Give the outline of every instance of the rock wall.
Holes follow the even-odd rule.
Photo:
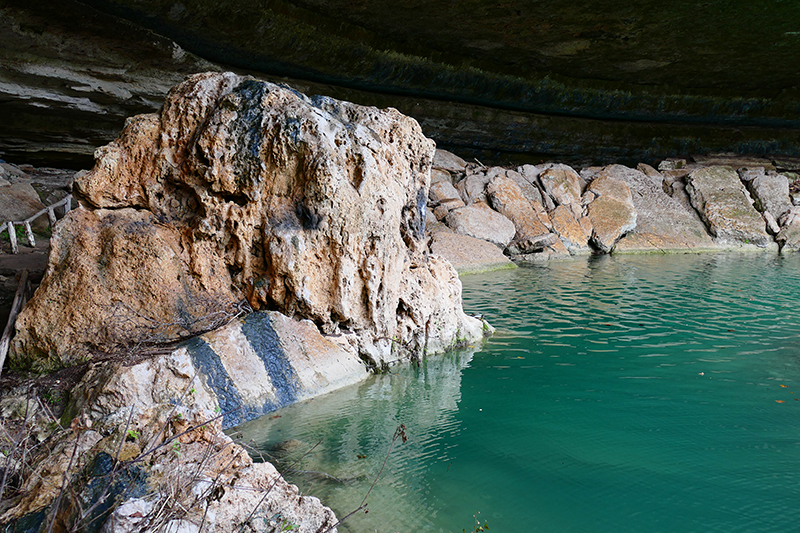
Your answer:
[[[248,0],[189,0],[175,3],[150,0],[40,0],[35,3],[7,0],[0,4],[0,89],[4,113],[0,139],[0,156],[13,162],[77,167],[91,164],[91,151],[113,139],[128,116],[157,110],[169,88],[188,74],[200,71],[238,69],[261,76],[289,76],[297,89],[380,107],[392,106],[417,119],[427,135],[453,150],[499,161],[533,162],[543,157],[576,163],[653,161],[665,155],[737,150],[763,154],[798,155],[800,97],[792,69],[774,69],[774,64],[790,64],[797,54],[797,44],[785,25],[796,16],[787,2],[777,3],[765,11],[743,1],[726,11],[687,3],[680,7],[650,0],[622,6],[569,9],[556,0],[512,2],[499,8],[486,0],[454,2],[378,1],[355,7],[340,0],[272,0],[256,4]],[[756,36],[749,28],[756,22],[761,30]]]
[[[247,310],[274,310],[311,320],[324,334],[345,336],[354,352],[372,367],[380,367],[397,358],[418,357],[482,337],[483,323],[462,313],[458,275],[446,261],[428,254],[425,236],[426,205],[434,145],[423,136],[417,123],[396,111],[363,107],[322,97],[311,99],[289,88],[232,74],[207,73],[193,76],[171,91],[160,113],[130,118],[118,139],[97,151],[94,170],[75,179],[75,194],[82,205],[59,223],[54,233],[48,271],[40,288],[18,319],[11,357],[15,365],[44,370],[75,362],[95,351],[110,352],[143,344],[170,342],[211,330]]]

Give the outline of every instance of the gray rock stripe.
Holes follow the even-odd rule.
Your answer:
[[[263,362],[273,384],[278,405],[269,405],[269,411],[296,402],[301,388],[300,381],[287,355],[281,347],[279,338],[267,314],[262,312],[251,313],[246,317],[242,326],[243,333],[252,346],[255,352]]]

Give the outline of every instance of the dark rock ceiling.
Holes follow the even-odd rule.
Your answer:
[[[719,1],[520,0],[493,2],[473,0],[183,0],[98,0],[26,3],[15,0],[0,0],[0,103],[9,118],[0,129],[0,153],[18,157],[83,158],[117,131],[124,116],[156,108],[166,88],[195,70],[227,68],[286,81],[304,90],[379,106],[393,106],[417,118],[429,136],[457,152],[499,160],[550,158],[587,162],[650,160],[695,152],[734,151],[765,155],[800,155],[800,70],[800,3],[793,0]]]

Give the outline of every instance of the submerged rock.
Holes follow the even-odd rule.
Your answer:
[[[356,332],[356,352],[371,365],[380,366],[396,358],[399,346],[407,357],[443,349],[482,335],[482,323],[465,315],[460,306],[460,284],[451,265],[428,257],[424,234],[428,188],[435,147],[414,121],[392,109],[380,110],[322,97],[310,98],[284,87],[232,74],[209,73],[192,76],[171,91],[160,113],[131,118],[117,140],[98,150],[94,170],[76,179],[75,188],[82,205],[57,225],[47,276],[19,318],[11,356],[16,365],[44,369],[74,362],[92,350],[111,351],[145,342],[170,342],[219,326],[215,319],[229,320],[247,306],[312,320],[323,333]],[[418,307],[420,293],[431,300]]]

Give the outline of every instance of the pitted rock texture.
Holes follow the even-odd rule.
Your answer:
[[[428,258],[424,237],[427,197],[434,146],[415,121],[392,109],[380,110],[321,97],[309,98],[289,88],[229,73],[196,74],[171,90],[160,113],[131,118],[117,140],[97,151],[95,169],[75,181],[75,192],[83,205],[58,225],[46,279],[18,320],[12,358],[44,368],[73,361],[90,349],[109,351],[142,341],[141,330],[160,325],[159,342],[187,336],[186,325],[198,326],[216,313],[233,314],[246,303],[254,309],[270,309],[312,320],[324,333],[357,332],[361,357],[377,367],[392,359],[398,346],[413,357],[481,337],[482,323],[463,314],[460,305],[460,284],[450,264]],[[125,326],[97,335],[108,321],[111,307],[121,311],[114,318]],[[420,283],[431,300],[419,308]],[[124,278],[138,290],[117,290]],[[58,315],[76,320],[53,320]]]

